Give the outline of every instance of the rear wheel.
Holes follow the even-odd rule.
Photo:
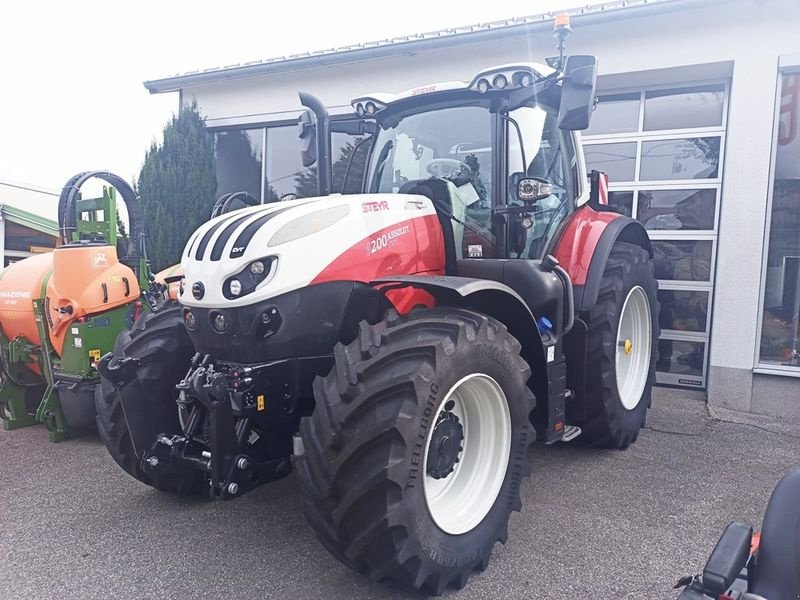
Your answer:
[[[304,451],[295,457],[295,465],[303,490],[306,515],[324,545],[344,563],[376,580],[388,579],[403,587],[438,594],[448,586],[462,587],[473,572],[486,568],[495,542],[506,542],[509,513],[520,509],[519,482],[530,473],[526,452],[535,435],[529,419],[535,400],[526,384],[531,371],[520,355],[520,345],[500,322],[477,313],[460,309],[419,309],[402,318],[391,312],[387,320],[373,327],[363,321],[358,338],[350,344],[335,347],[335,366],[329,376],[315,380],[316,412],[301,422],[300,433]]]
[[[109,381],[102,379],[96,390],[95,397],[98,431],[113,459],[129,474],[138,480],[159,490],[186,495],[207,495],[209,491],[200,472],[188,472],[164,477],[153,471],[144,469],[140,457],[135,454],[122,405],[123,397],[127,394],[143,394],[175,407],[175,422],[163,423],[162,432],[179,431],[175,398],[175,386],[185,374],[194,352],[193,346],[185,330],[180,306],[166,306],[154,313],[149,313],[139,318],[131,330],[122,332],[117,339],[114,351],[114,359],[119,361],[132,356],[140,361],[136,374],[136,382],[128,382],[117,389]],[[148,418],[159,418],[152,413]]]
[[[657,357],[658,319],[657,283],[654,274],[653,266],[647,251],[638,246],[618,241],[613,248],[604,271],[597,303],[583,318],[588,326],[585,409],[585,420],[580,424],[583,429],[582,439],[596,446],[624,449],[637,439],[651,403],[651,391],[655,376],[655,365]]]

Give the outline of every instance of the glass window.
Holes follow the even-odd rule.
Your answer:
[[[335,131],[332,135],[332,144],[331,153],[333,158],[332,171],[332,191],[336,193],[353,194],[362,192],[362,184],[367,162],[370,144],[367,136],[355,136]]]
[[[317,195],[317,166],[303,167],[302,162],[297,127],[293,125],[267,128],[266,141],[265,202],[275,201],[288,194],[294,194],[300,197],[313,197]]]
[[[673,180],[696,179],[714,179],[718,177],[718,172],[720,156],[720,137],[699,137],[667,140],[647,141],[642,141],[642,153],[640,169],[640,180]]]
[[[592,116],[590,126],[584,135],[614,134],[628,132],[635,132],[639,130],[640,92],[600,96]]]
[[[631,216],[632,212],[634,192],[626,191],[613,191],[608,193],[608,204],[610,208],[619,213],[626,216]]]
[[[655,274],[657,279],[664,280],[695,281],[709,282],[711,270],[712,240],[653,240],[652,244],[654,253]]]
[[[660,372],[702,378],[705,361],[705,342],[700,342],[660,338],[658,343],[659,355],[656,365],[656,370]],[[684,383],[692,385],[700,385],[701,381],[696,380],[683,382],[679,380],[679,383]]]
[[[676,190],[639,191],[637,199],[637,219],[649,230],[714,230],[717,193],[715,189],[680,189]]]
[[[261,196],[261,178],[263,154],[263,129],[248,129],[217,132],[215,136],[215,164],[217,184],[217,196],[231,192],[245,191],[260,200]]]
[[[519,236],[511,246],[524,249],[520,252],[512,251],[512,255],[524,258],[539,258],[563,218],[571,212],[577,192],[575,171],[576,159],[571,136],[558,127],[556,111],[537,106],[526,106],[512,111],[509,116],[514,121],[508,123],[508,168],[509,182],[507,203],[512,206],[529,207],[530,211],[515,213],[521,221],[528,217],[530,226],[517,229]],[[521,199],[518,194],[518,182],[525,177],[531,177],[546,181],[551,185],[550,194],[533,202]],[[519,126],[519,132],[513,122]]]
[[[760,362],[768,364],[800,367],[800,211],[800,73],[783,75],[782,79],[778,128],[775,144],[775,166],[772,196],[771,216],[764,287],[764,309],[762,321],[760,352]]]
[[[635,175],[637,146],[636,142],[624,142],[622,143],[598,144],[588,144],[584,145],[585,160],[589,171],[594,170],[602,171],[608,175],[610,183],[634,181]]]
[[[723,84],[678,89],[646,91],[645,95],[644,116],[644,131],[722,126],[723,117],[724,91]]]
[[[377,192],[397,192],[406,182],[438,176],[446,179],[468,170],[472,185],[479,198],[477,203],[488,208],[491,196],[492,155],[491,150],[491,114],[486,108],[475,106],[462,106],[414,114],[403,118],[397,126],[379,132],[372,158],[370,190]]]
[[[451,196],[453,216],[457,219],[454,229],[457,253],[466,247],[462,255],[489,257],[495,254],[495,238],[491,231],[492,163],[492,114],[483,106],[460,106],[429,111],[405,116],[393,127],[382,129],[376,134],[369,172],[369,188],[372,192],[397,193],[408,183],[438,177],[460,186],[458,196]]]
[[[658,299],[660,303],[660,325],[662,329],[704,333],[707,327],[709,304],[709,292],[705,291],[660,289],[658,293]]]

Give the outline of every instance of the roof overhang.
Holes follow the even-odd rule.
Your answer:
[[[191,72],[144,82],[144,87],[153,94],[179,91],[184,88],[264,76],[292,71],[345,64],[432,50],[460,43],[472,43],[507,38],[511,36],[525,36],[550,31],[555,13],[550,12],[542,14],[503,21],[450,29],[333,49],[319,51]],[[691,5],[714,5],[718,0],[618,0],[616,1],[568,10],[574,23],[584,26],[607,21],[655,14],[659,11],[675,10]]]
[[[5,204],[0,204],[0,217],[4,220],[14,223],[53,237],[58,237],[59,233],[58,224],[54,221],[18,208]]]

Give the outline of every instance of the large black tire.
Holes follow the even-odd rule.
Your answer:
[[[586,392],[584,400],[585,419],[577,424],[584,430],[580,440],[597,447],[623,449],[635,442],[646,419],[646,413],[651,404],[651,392],[655,377],[655,369],[658,352],[659,320],[659,304],[657,298],[657,283],[652,262],[647,251],[640,247],[629,243],[617,242],[613,247],[604,271],[597,302],[593,308],[581,315],[588,326],[586,378]],[[630,291],[638,286],[643,289],[649,302],[652,325],[651,353],[647,378],[641,397],[633,410],[626,409],[621,400],[617,384],[616,360],[617,346],[617,334],[622,307]]]
[[[175,386],[187,372],[194,350],[183,324],[181,309],[176,303],[164,307],[154,313],[148,313],[138,319],[131,330],[122,332],[115,341],[114,356],[117,361],[132,356],[140,361],[136,376],[141,388],[127,383],[117,390],[108,380],[102,378],[96,390],[95,401],[97,412],[97,429],[111,456],[128,474],[140,481],[159,490],[184,495],[208,496],[208,488],[201,473],[192,471],[183,474],[164,477],[143,468],[140,457],[135,455],[131,441],[130,433],[123,413],[122,400],[124,393],[142,393],[174,406],[176,416]],[[176,428],[176,423],[164,423],[162,431],[166,432]]]
[[[528,419],[536,401],[526,384],[531,370],[520,354],[520,344],[499,321],[471,311],[451,308],[418,309],[401,318],[391,310],[385,321],[373,326],[362,321],[359,336],[352,343],[335,347],[335,365],[330,374],[314,381],[316,408],[312,416],[301,420],[300,431],[304,452],[295,458],[295,466],[303,491],[306,516],[323,544],[343,563],[375,580],[390,580],[402,588],[439,594],[448,586],[462,587],[473,572],[485,569],[496,541],[506,543],[509,514],[520,509],[520,481],[531,472],[526,452],[536,435]],[[503,391],[510,418],[511,440],[507,468],[494,503],[480,522],[464,534],[451,535],[436,525],[425,501],[426,436],[434,416],[455,384],[474,372],[492,377]]]

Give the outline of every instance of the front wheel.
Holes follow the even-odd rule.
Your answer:
[[[633,244],[617,242],[612,249],[603,274],[598,299],[594,307],[582,316],[588,327],[587,339],[586,392],[584,400],[584,420],[578,423],[583,429],[582,439],[595,446],[624,449],[636,440],[643,425],[650,405],[657,355],[657,340],[659,335],[657,289],[653,266],[647,251]]]
[[[373,327],[362,322],[359,337],[349,345],[335,348],[335,365],[329,376],[315,380],[316,409],[311,417],[302,420],[299,433],[303,449],[294,459],[304,494],[306,516],[324,545],[344,563],[375,580],[389,580],[405,588],[439,594],[448,586],[462,587],[473,572],[485,569],[496,541],[505,543],[510,512],[521,509],[519,494],[521,480],[530,473],[526,453],[535,435],[529,419],[535,400],[526,384],[531,371],[520,355],[520,345],[497,320],[465,309],[419,309],[402,318],[391,312],[387,320]]]
[[[113,360],[122,361],[129,357],[139,360],[135,381],[127,382],[118,389],[103,377],[95,392],[96,420],[99,434],[114,461],[131,476],[143,483],[163,491],[192,496],[208,496],[208,488],[199,472],[191,471],[185,474],[166,477],[144,468],[141,457],[136,455],[123,409],[123,397],[133,398],[131,405],[136,405],[142,394],[167,408],[159,414],[150,411],[146,418],[159,420],[158,430],[179,432],[175,387],[185,373],[195,350],[185,330],[180,306],[174,303],[165,306],[154,313],[147,313],[138,319],[131,330],[120,333],[115,344]],[[167,421],[160,420],[173,406],[175,417]],[[147,411],[145,403],[139,402],[142,412]]]

